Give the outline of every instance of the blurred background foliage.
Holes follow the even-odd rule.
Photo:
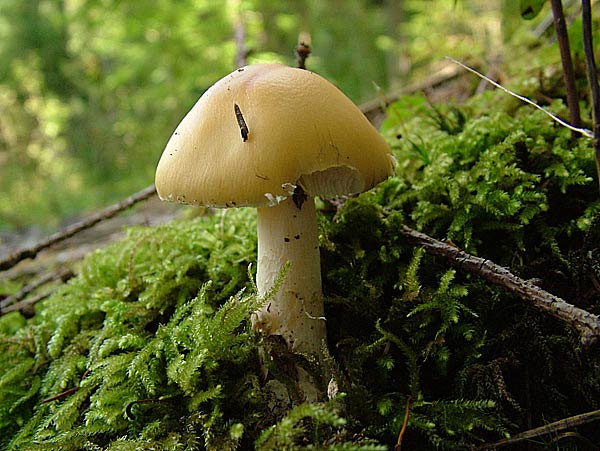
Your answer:
[[[533,25],[519,20],[516,1],[448,0],[220,0],[1,0],[0,5],[0,217],[0,232],[36,224],[52,230],[68,217],[113,202],[152,183],[155,166],[169,136],[181,118],[208,87],[235,67],[236,48],[235,31],[243,29],[250,62],[271,61],[294,64],[293,51],[301,31],[311,38],[313,51],[307,66],[333,81],[357,103],[377,98],[430,75],[445,63],[443,55],[487,61],[502,56],[512,41],[526,42]],[[549,16],[548,4],[537,21]],[[526,57],[521,64],[532,64]]]

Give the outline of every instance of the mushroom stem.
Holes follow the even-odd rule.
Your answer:
[[[311,197],[298,208],[290,196],[276,206],[258,208],[258,247],[257,286],[259,295],[263,296],[272,288],[286,263],[290,263],[289,271],[275,295],[253,317],[253,327],[269,335],[281,335],[286,341],[292,351],[320,356],[326,335],[324,314],[316,213],[313,199]]]

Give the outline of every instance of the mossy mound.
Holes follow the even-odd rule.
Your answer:
[[[583,348],[570,326],[531,308],[523,301],[408,244],[398,230],[406,224],[508,268],[524,278],[536,278],[544,288],[593,313],[600,314],[598,238],[600,205],[591,142],[576,139],[541,113],[504,99],[502,93],[487,93],[458,108],[431,109],[418,95],[393,106],[383,130],[395,149],[398,162],[397,175],[367,194],[346,201],[340,209],[322,203],[320,219],[322,264],[332,370],[341,394],[329,402],[296,406],[283,419],[274,413],[260,365],[260,339],[250,331],[249,315],[259,305],[252,282],[256,245],[254,212],[247,210],[177,222],[165,227],[131,229],[126,239],[87,257],[78,276],[41,304],[30,321],[12,314],[0,318],[0,422],[2,446],[10,450],[148,450],[153,449],[262,450],[305,449],[371,450],[392,449],[404,419],[407,400],[412,399],[405,449],[460,449],[571,415],[600,408],[600,360],[597,347]],[[600,441],[597,430],[581,428],[584,435]]]

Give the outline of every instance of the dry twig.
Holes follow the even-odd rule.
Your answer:
[[[533,305],[555,317],[571,324],[577,329],[581,336],[581,340],[584,345],[590,345],[597,340],[600,335],[600,318],[595,315],[577,307],[527,281],[516,276],[506,269],[490,261],[467,253],[457,248],[437,240],[423,233],[418,232],[404,225],[400,231],[409,241],[424,247],[428,253],[445,258],[454,266],[460,269],[474,274],[519,296]]]
[[[47,403],[63,399],[76,392],[80,390],[80,386],[76,386],[66,390],[56,395],[42,400],[41,403]]]
[[[573,416],[536,428],[520,433],[510,438],[504,439],[494,443],[481,445],[478,449],[483,450],[493,450],[518,443],[545,435],[553,434],[591,422],[600,420],[600,410],[589,412]]]
[[[16,308],[10,308],[17,304],[20,304],[22,300],[35,290],[48,283],[60,280],[64,282],[74,275],[70,268],[62,268],[60,269],[49,273],[24,286],[20,291],[4,299],[0,303],[0,315],[12,310],[16,310]]]
[[[310,54],[311,50],[310,45],[302,41],[296,46],[295,51],[297,66],[297,68],[306,69],[306,60]]]
[[[559,46],[563,71],[567,102],[569,111],[570,123],[577,128],[581,128],[581,121],[579,105],[574,72],[570,49],[569,39],[562,4],[562,0],[551,0],[552,9],[556,34]],[[576,132],[572,130],[573,138],[577,137]]]
[[[411,405],[412,397],[409,395],[406,400],[406,404],[405,415],[402,427],[400,431],[397,443],[394,448],[394,451],[401,451],[401,449],[403,438],[408,426],[408,422],[410,413],[410,409]]]
[[[135,204],[150,197],[156,193],[155,185],[151,185],[121,201],[91,215],[86,219],[63,229],[51,235],[47,238],[31,246],[20,249],[15,252],[10,254],[5,258],[0,261],[0,271],[4,271],[14,266],[21,261],[30,258],[34,258],[39,252],[71,237],[82,231],[90,228],[102,221],[108,219],[129,208]]]
[[[47,398],[44,399],[39,402],[43,403],[47,403],[63,399],[80,390],[80,385],[73,387],[62,392],[54,396]],[[81,378],[81,380],[85,379],[89,374],[89,370],[86,370],[83,374]]]
[[[32,297],[29,297],[16,303],[10,305],[4,309],[0,312],[0,316],[8,313],[14,311],[18,311],[24,316],[28,318],[34,316],[35,312],[34,305],[43,300],[51,296],[56,292],[57,288],[48,291]]]
[[[383,115],[385,116],[387,107],[404,95],[408,95],[427,90],[437,87],[454,79],[460,74],[460,70],[455,64],[449,64],[444,67],[423,80],[407,86],[396,92],[386,94],[375,99],[364,103],[359,106],[360,109],[370,122],[377,127]]]
[[[234,27],[234,31],[236,47],[235,66],[239,68],[247,65],[247,60],[252,50],[246,47],[245,40],[246,33],[242,15],[241,10],[238,14],[238,19]]]

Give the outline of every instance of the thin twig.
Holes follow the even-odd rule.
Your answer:
[[[552,12],[550,12],[533,30],[533,36],[538,39],[542,37],[546,30],[552,26],[554,19]],[[568,10],[571,5],[576,1],[574,0],[565,0],[563,3],[563,10]],[[571,22],[571,16],[567,22]]]
[[[13,311],[18,311],[26,317],[30,317],[34,316],[35,312],[33,306],[39,302],[49,297],[57,291],[57,288],[56,288],[32,297],[29,297],[18,302],[8,306],[0,312],[0,316],[1,316]]]
[[[31,283],[26,285],[16,293],[0,301],[0,314],[4,313],[6,308],[11,305],[19,302],[35,290],[40,287],[50,282],[59,280],[64,281],[73,276],[73,272],[68,268],[62,268],[60,269],[49,273],[37,279]]]
[[[394,448],[394,451],[401,451],[402,441],[408,426],[408,423],[412,398],[409,394],[406,400],[406,404],[405,415],[402,427],[400,431],[397,443]]]
[[[548,424],[544,426],[525,431],[507,439],[504,439],[494,443],[481,445],[478,449],[485,450],[493,450],[502,447],[515,444],[527,440],[550,434],[554,434],[558,432],[592,422],[600,420],[600,410],[597,410],[573,416]]]
[[[585,53],[589,87],[590,89],[593,117],[593,129],[595,138],[593,144],[596,163],[600,184],[600,92],[598,82],[593,43],[591,9],[591,0],[582,0],[582,19],[583,35],[584,53]]]
[[[70,395],[74,393],[78,392],[81,387],[81,381],[78,386],[71,388],[70,388],[59,394],[55,396],[51,396],[50,398],[42,399],[41,403],[43,404],[65,398]],[[84,380],[90,374],[90,370],[85,370],[81,376],[81,380]]]
[[[55,244],[73,236],[82,231],[90,228],[102,221],[108,219],[129,208],[139,202],[147,199],[156,193],[155,185],[151,185],[121,201],[93,214],[86,219],[63,229],[51,235],[47,238],[31,246],[20,249],[15,252],[10,254],[5,258],[0,261],[0,271],[6,270],[14,266],[21,261],[28,258],[33,258],[41,251]]]
[[[62,392],[57,395],[47,398],[41,401],[41,403],[47,403],[65,398],[76,392],[80,390],[80,385],[73,387]],[[81,381],[82,381],[88,376],[90,372],[89,369],[86,369],[81,377]]]
[[[490,261],[467,253],[455,247],[437,240],[423,233],[416,231],[404,225],[400,232],[409,240],[425,248],[428,253],[445,258],[454,266],[474,274],[519,296],[536,307],[556,317],[573,325],[581,335],[581,340],[584,345],[590,345],[600,337],[600,317],[577,307],[523,279],[519,278],[506,269]]]
[[[241,11],[238,11],[238,19],[234,27],[234,30],[236,47],[235,66],[239,68],[247,65],[247,59],[251,52],[251,50],[246,47],[245,40],[246,33]]]
[[[66,390],[62,392],[57,395],[47,398],[41,401],[41,403],[47,403],[62,399],[80,390],[80,386],[76,386]]]
[[[310,45],[302,41],[296,46],[295,51],[297,66],[297,68],[306,69],[306,60],[310,54],[311,50]]]
[[[561,0],[551,0],[552,9],[556,34],[559,46],[563,70],[564,80],[566,91],[566,97],[568,106],[571,125],[577,128],[581,128],[581,119],[577,93],[573,66],[570,49],[569,39]],[[572,130],[574,135],[576,132]]]
[[[378,127],[385,116],[387,107],[405,95],[410,95],[437,87],[454,79],[461,73],[460,68],[453,64],[447,64],[439,70],[426,78],[418,81],[394,92],[379,96],[379,97],[361,104],[359,108],[367,118],[374,126]]]
[[[508,89],[491,79],[480,73],[474,69],[451,57],[446,56],[447,59],[483,79],[512,96],[516,97],[522,101],[531,105],[540,110],[557,122],[561,125],[571,130],[579,133],[588,138],[594,139],[593,133],[588,129],[575,127],[545,109],[526,97],[518,94]]]

